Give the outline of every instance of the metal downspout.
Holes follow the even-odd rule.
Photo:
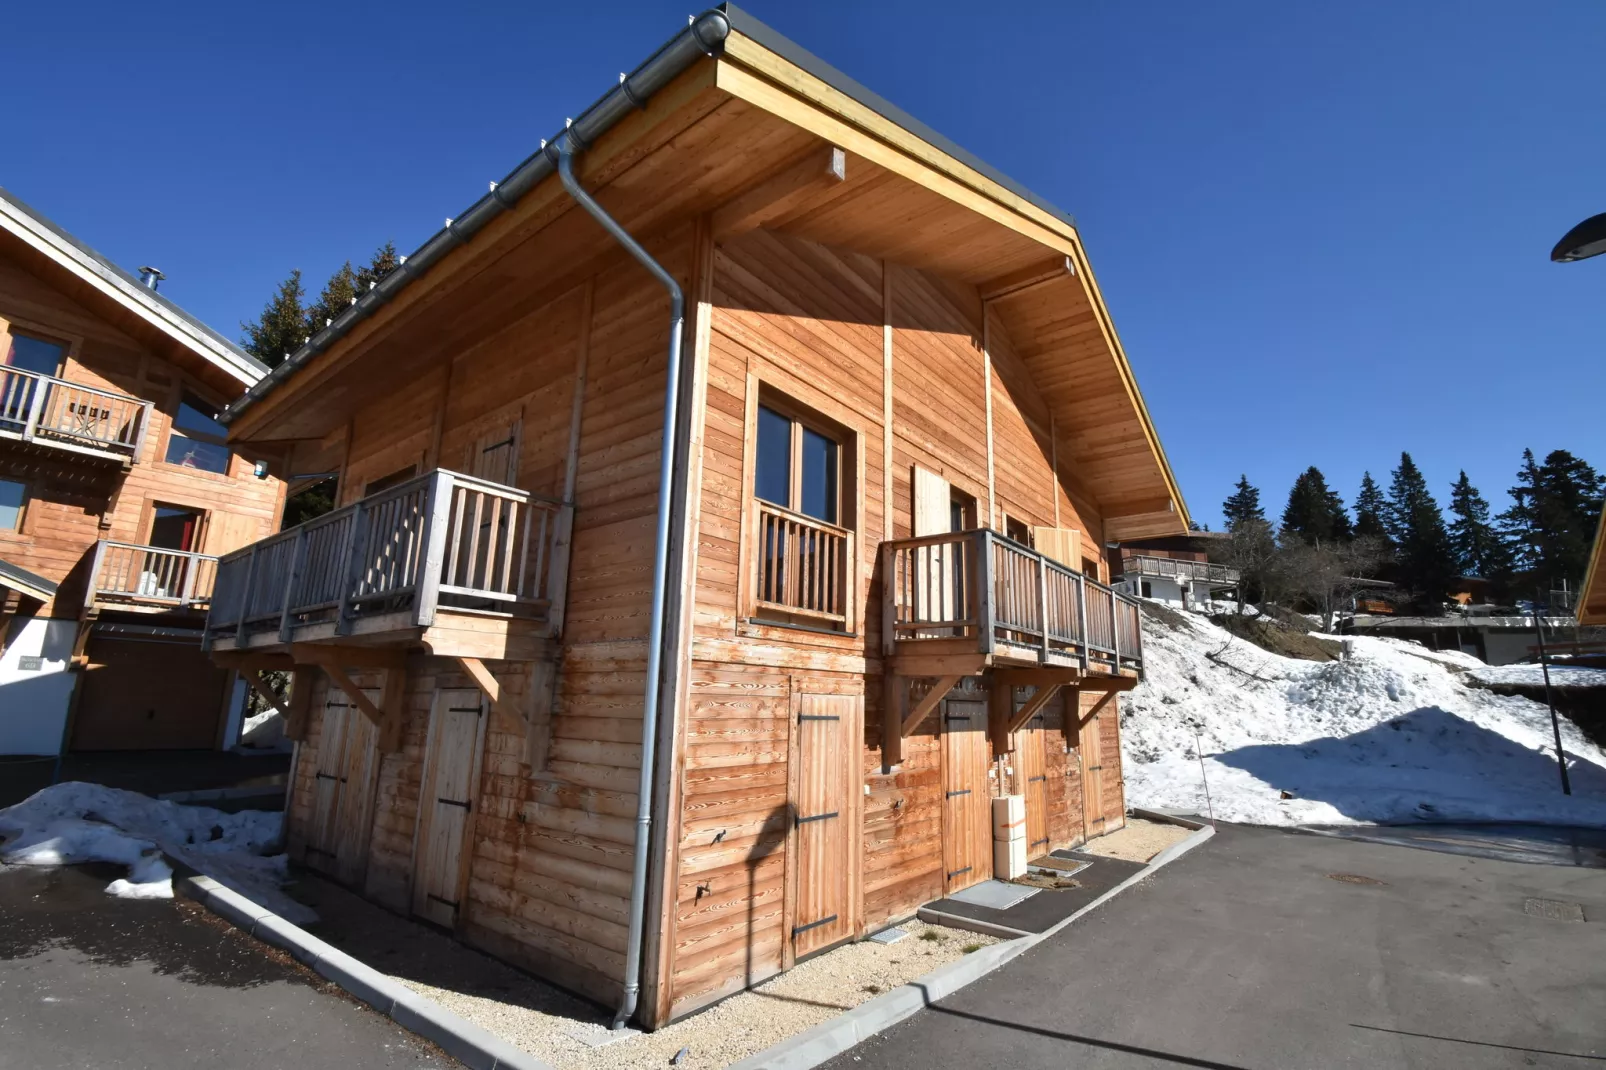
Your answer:
[[[642,745],[623,995],[613,1021],[613,1029],[620,1029],[633,1017],[638,1003],[654,787],[654,773],[663,643],[665,625],[669,550],[683,341],[685,323],[684,294],[675,278],[593,199],[575,178],[572,162],[577,140],[569,130],[551,146],[560,180],[572,198],[645,268],[669,292],[671,308],[651,604],[643,714]]]

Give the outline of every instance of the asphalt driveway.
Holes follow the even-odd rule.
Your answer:
[[[105,895],[104,886],[123,871],[120,867],[91,866],[50,869],[0,866],[0,1066],[3,1070],[240,1068],[246,1070],[293,1067],[297,1070],[444,1070],[461,1065],[293,962],[184,900],[125,901]]]
[[[928,1070],[939,1067],[1080,1068],[1196,1067],[1253,1070],[1343,1067],[1469,1068],[1502,1067],[1576,1068],[1606,1064],[1606,870],[1503,861],[1264,829],[1222,826],[1217,837],[998,971],[825,1065],[835,1068],[883,1067]]]

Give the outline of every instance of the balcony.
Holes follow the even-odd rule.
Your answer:
[[[419,644],[438,654],[501,658],[535,657],[533,642],[552,636],[561,620],[571,508],[523,490],[444,470],[435,470],[220,558],[206,627],[210,649],[283,652],[289,644]]]
[[[773,621],[832,631],[849,631],[852,627],[846,577],[853,575],[854,543],[850,530],[760,500],[757,504],[758,544],[754,590],[754,620]]]
[[[1240,573],[1237,568],[1214,563],[1138,554],[1122,554],[1123,572],[1126,577],[1164,578],[1232,586],[1240,582]]]
[[[209,555],[107,540],[97,543],[91,571],[91,584],[87,605],[92,610],[111,608],[145,611],[204,610],[210,603],[219,560]]]
[[[136,459],[148,419],[149,402],[17,368],[0,366],[0,437],[76,453],[118,460],[126,464]]]
[[[991,530],[981,529],[884,543],[884,644],[900,675],[947,675],[997,666],[1028,666],[1077,670],[1082,674],[1122,675],[1141,671],[1142,651],[1138,604],[1132,599]]]

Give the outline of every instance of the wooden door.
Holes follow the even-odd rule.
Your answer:
[[[312,811],[304,847],[304,861],[311,867],[331,874],[335,871],[338,853],[340,799],[348,778],[346,745],[349,724],[354,716],[361,716],[350,704],[344,693],[329,682],[323,708],[317,744]]]
[[[350,886],[360,887],[366,872],[379,760],[377,725],[358,708],[348,704],[345,722],[345,778],[342,784],[335,819],[334,856],[334,874],[338,880]],[[379,689],[363,689],[362,693],[371,703],[379,704]]]
[[[984,701],[952,699],[944,701],[943,728],[943,769],[944,793],[943,850],[944,894],[950,894],[992,877],[990,793],[988,789],[989,746],[987,730],[987,705]]]
[[[1049,851],[1050,839],[1049,793],[1047,789],[1047,770],[1046,749],[1048,736],[1044,713],[1040,712],[1017,733],[1016,746],[1017,782],[1021,785],[1025,800],[1027,835],[1027,855],[1029,859],[1037,858]]]
[[[260,518],[215,511],[208,515],[203,541],[205,553],[215,556],[223,555],[264,538],[268,533],[268,525]]]
[[[798,958],[851,936],[854,930],[850,875],[857,846],[855,783],[856,747],[862,713],[862,697],[798,694],[793,697],[797,722],[793,780],[794,862],[793,955]]]
[[[425,763],[419,798],[419,822],[414,849],[413,912],[445,927],[454,927],[460,919],[460,905],[467,874],[466,863],[472,813],[477,800],[480,761],[487,718],[483,698],[478,689],[438,689],[431,708]]]
[[[1103,802],[1102,752],[1100,744],[1100,715],[1087,720],[1080,730],[1079,749],[1082,766],[1083,814],[1085,838],[1090,839],[1106,832]]]

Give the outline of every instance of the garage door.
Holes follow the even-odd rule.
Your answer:
[[[86,648],[87,663],[82,675],[70,746],[73,751],[215,748],[228,673],[212,664],[195,642],[178,643],[119,637],[92,636]]]

